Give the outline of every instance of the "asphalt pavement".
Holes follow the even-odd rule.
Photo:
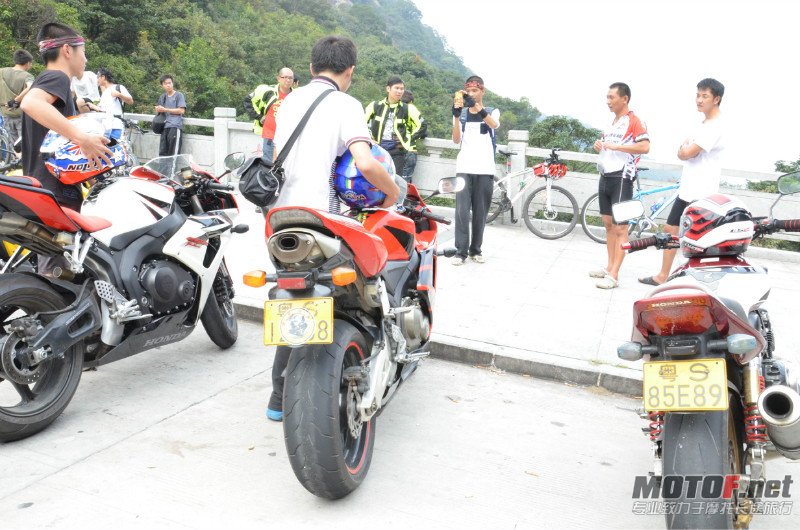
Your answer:
[[[84,373],[75,398],[54,425],[32,438],[0,446],[0,529],[26,530],[42,528],[363,528],[519,529],[562,528],[664,528],[662,515],[635,515],[632,494],[634,477],[650,471],[649,443],[641,433],[643,423],[633,411],[639,401],[595,387],[586,388],[437,360],[426,360],[377,420],[376,443],[370,473],[358,491],[339,501],[322,500],[308,493],[295,479],[286,454],[281,425],[264,418],[274,349],[261,346],[261,329],[257,324],[241,323],[239,342],[227,352],[218,350],[199,327],[187,340]],[[789,515],[756,518],[751,528],[798,528],[800,505]],[[768,463],[769,477],[798,476],[800,464],[778,460]],[[792,488],[796,500],[800,485]]]

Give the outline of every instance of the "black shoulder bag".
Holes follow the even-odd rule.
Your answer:
[[[318,97],[309,108],[276,158],[273,164],[265,163],[261,157],[254,157],[248,160],[243,167],[240,174],[239,189],[242,195],[250,202],[260,207],[271,207],[279,197],[285,179],[282,165],[290,150],[304,128],[314,110],[325,97],[336,90],[327,90]]]

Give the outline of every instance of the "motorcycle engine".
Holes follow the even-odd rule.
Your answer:
[[[154,315],[160,315],[175,312],[188,307],[194,301],[196,289],[196,280],[191,273],[179,265],[167,260],[154,260],[143,263],[139,277],[141,285],[148,293],[150,300],[150,308]]]
[[[402,301],[401,307],[413,307],[410,311],[401,314],[398,320],[399,327],[407,343],[408,350],[412,351],[420,347],[423,342],[427,341],[430,334],[431,325],[427,316],[422,310],[418,299],[414,299],[406,297]]]

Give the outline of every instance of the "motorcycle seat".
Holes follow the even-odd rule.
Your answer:
[[[39,180],[33,177],[23,176],[16,176],[0,175],[0,181],[3,181],[15,184],[30,186],[37,188],[42,188],[41,184]]]
[[[82,215],[78,212],[66,207],[62,207],[63,210],[71,220],[81,228],[84,232],[91,233],[110,227],[112,223],[106,219],[94,216],[86,216]]]

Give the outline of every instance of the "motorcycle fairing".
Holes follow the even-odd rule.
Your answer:
[[[416,230],[415,223],[411,219],[396,212],[388,210],[377,210],[368,214],[363,224],[364,228],[369,232],[374,234],[382,240],[388,252],[388,260],[409,260],[414,251],[415,245],[415,234]]]
[[[315,209],[304,207],[289,206],[271,209],[268,215],[265,230],[266,238],[270,237],[273,233],[289,226],[301,226],[300,224],[292,223],[285,226],[275,221],[275,214],[279,212],[301,211],[312,215],[321,221],[324,228],[334,235],[340,237],[354,253],[354,261],[364,275],[369,278],[377,275],[384,267],[388,259],[388,252],[382,240],[377,236],[369,232],[359,223],[349,218]],[[313,225],[307,228],[315,228]]]
[[[4,180],[0,180],[0,206],[29,220],[59,230],[74,233],[81,229],[62,209],[51,192],[42,188],[23,184],[17,184]]]

